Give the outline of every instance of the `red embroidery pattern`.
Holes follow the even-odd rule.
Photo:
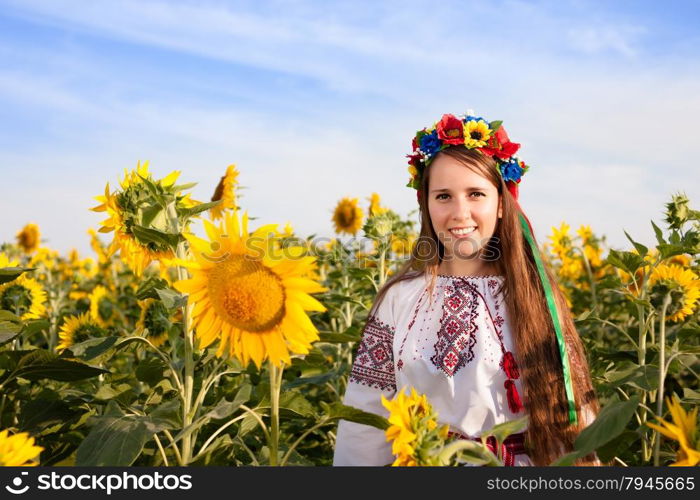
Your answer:
[[[463,286],[445,287],[445,298],[443,306],[443,313],[440,323],[440,329],[437,335],[438,339],[434,346],[435,353],[430,359],[434,365],[450,377],[474,358],[473,350],[476,343],[477,326],[475,320],[478,315],[477,306],[477,299],[474,293],[472,284],[465,282]]]
[[[396,385],[394,369],[393,347],[394,328],[382,322],[372,315],[366,323],[355,361],[350,374],[349,380],[366,386],[383,390],[396,390]]]
[[[509,436],[501,443],[501,452],[504,466],[515,466],[515,456],[528,454],[525,445],[525,433],[517,433]],[[488,436],[485,443],[491,452],[497,455],[497,442],[495,436]],[[448,437],[455,437],[459,439],[470,439],[476,441],[480,441],[480,438],[470,438],[458,432],[448,432]]]

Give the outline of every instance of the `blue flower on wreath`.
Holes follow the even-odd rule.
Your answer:
[[[515,158],[511,158],[510,160],[501,164],[500,167],[501,173],[504,180],[505,181],[519,182],[523,173],[523,169]]]
[[[475,116],[469,115],[465,117],[464,122],[475,121],[485,121],[487,124],[488,122],[481,117],[479,116]]]
[[[442,145],[435,129],[434,131],[429,134],[423,135],[420,140],[420,149],[426,154],[431,157],[437,153],[440,149]]]

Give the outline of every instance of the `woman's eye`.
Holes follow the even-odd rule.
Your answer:
[[[440,200],[443,199],[447,199],[442,197],[446,197],[450,196],[444,193],[438,195],[437,194],[436,199]]]
[[[474,197],[477,197],[485,196],[485,194],[481,192],[472,192],[471,195],[479,195]]]

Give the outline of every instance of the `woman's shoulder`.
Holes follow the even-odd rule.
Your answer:
[[[416,272],[414,271],[403,276],[397,281],[390,284],[387,290],[387,295],[391,294],[392,297],[397,298],[405,298],[413,292],[417,290],[422,290],[426,284],[426,275],[422,272]]]

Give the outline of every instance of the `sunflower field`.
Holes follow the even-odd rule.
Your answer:
[[[192,183],[179,183],[179,171],[156,180],[146,163],[126,172],[114,190],[108,183],[94,207],[97,229],[86,230],[94,255],[82,256],[75,250],[64,256],[42,244],[39,226],[29,223],[0,248],[0,465],[180,465],[331,465],[337,424],[341,418],[382,428],[394,443],[395,465],[448,465],[465,461],[498,466],[501,462],[480,444],[450,441],[424,395],[402,393],[386,404],[389,420],[341,404],[354,354],[371,304],[379,288],[407,260],[418,234],[415,222],[382,205],[378,195],[340,200],[331,217],[338,238],[297,235],[289,223],[283,227],[250,217],[240,204],[238,170],[230,165],[209,202],[191,199]],[[618,466],[659,465],[697,465],[700,461],[700,432],[698,428],[700,330],[698,310],[700,295],[700,215],[680,193],[667,202],[663,221],[651,222],[658,242],[650,249],[629,236],[629,249],[613,249],[588,226],[573,232],[565,222],[553,230],[543,247],[543,254],[557,274],[586,348],[602,412],[576,441],[576,450],[554,463],[563,466],[594,450],[603,463]],[[492,431],[500,439],[518,430],[516,423]]]

